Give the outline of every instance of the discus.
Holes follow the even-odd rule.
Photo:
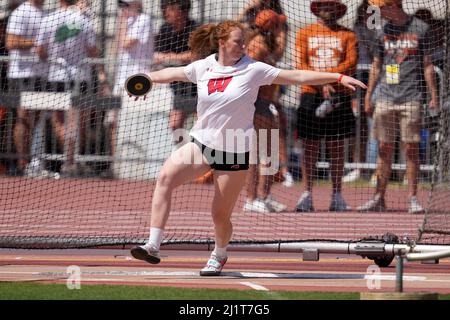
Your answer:
[[[138,97],[144,96],[148,94],[152,88],[152,82],[150,78],[146,75],[141,73],[142,74],[136,74],[128,78],[125,83],[125,88],[128,94]]]

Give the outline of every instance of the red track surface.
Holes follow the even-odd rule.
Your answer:
[[[91,179],[30,179],[2,177],[0,181],[1,185],[0,212],[0,235],[5,236],[27,236],[74,237],[103,236],[107,237],[143,239],[147,237],[151,202],[154,183],[146,181],[95,180]],[[423,220],[423,215],[411,215],[406,212],[407,193],[405,188],[389,190],[387,199],[388,211],[381,213],[360,213],[356,212],[336,213],[327,212],[330,196],[330,186],[317,186],[314,192],[315,213],[301,214],[289,212],[278,214],[243,213],[242,208],[245,198],[245,191],[241,194],[233,215],[234,228],[234,240],[300,240],[317,239],[340,240],[357,240],[369,236],[380,236],[387,232],[414,237]],[[166,235],[174,239],[196,240],[213,238],[211,219],[209,213],[213,191],[211,185],[187,184],[176,190]],[[355,207],[370,198],[373,189],[358,187],[346,187],[343,192],[350,206]],[[301,190],[297,187],[287,189],[277,184],[273,191],[275,197],[288,205],[289,210],[293,210]],[[424,205],[427,195],[425,190],[418,195]]]

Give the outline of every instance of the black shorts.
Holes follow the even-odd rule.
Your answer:
[[[234,171],[249,170],[249,152],[241,153],[233,153],[215,150],[208,147],[204,145],[200,142],[193,138],[191,138],[191,141],[199,146],[210,167],[213,169],[221,171]]]
[[[298,135],[301,139],[318,140],[322,139],[331,140],[339,140],[354,136],[355,134],[356,121],[351,106],[352,97],[348,95],[336,95],[333,100],[335,107],[324,117],[320,117],[316,116],[316,109],[321,105],[324,100],[321,94],[304,93],[301,97],[300,105],[297,111],[297,125]]]

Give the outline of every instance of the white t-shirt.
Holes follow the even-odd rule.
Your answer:
[[[41,9],[34,6],[28,1],[19,6],[12,12],[8,21],[7,30],[7,34],[17,35],[29,39],[36,40],[44,13]],[[14,49],[9,51],[10,62],[7,74],[9,78],[26,78],[38,76],[45,77],[47,72],[46,63],[40,62],[36,54],[35,47],[28,49]],[[29,61],[21,61],[20,58],[26,58],[35,59],[35,62]]]
[[[185,67],[184,71],[189,80],[198,85],[198,101],[197,110],[198,120],[189,134],[203,144],[211,148],[222,151],[238,153],[248,152],[252,144],[253,122],[255,108],[254,104],[256,100],[258,92],[260,86],[272,84],[273,80],[279,75],[280,69],[261,62],[256,61],[247,56],[243,57],[239,62],[232,66],[221,66],[216,60],[214,54],[206,58],[192,63]]]
[[[154,50],[154,39],[152,29],[152,24],[150,16],[141,13],[138,17],[129,17],[127,21],[127,29],[126,38],[135,39],[139,42],[134,46],[128,49],[121,49],[118,60],[118,66],[113,94],[117,95],[121,95],[126,79],[131,76],[138,73],[146,73],[150,72],[152,59]]]
[[[48,15],[43,19],[36,44],[47,46],[48,60],[50,64],[49,71],[49,81],[54,82],[63,82],[68,80],[85,81],[90,81],[90,75],[91,65],[81,62],[88,57],[86,48],[95,47],[96,43],[96,38],[92,22],[89,18],[82,14],[80,10],[76,6],[71,6],[65,9],[58,9]]]

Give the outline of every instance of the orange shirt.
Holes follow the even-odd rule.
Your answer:
[[[357,40],[356,35],[353,31],[341,26],[336,30],[331,29],[324,25],[319,23],[315,23],[298,30],[296,41],[297,69],[340,73],[351,75],[355,73],[358,58],[357,55]],[[302,87],[302,93],[319,93],[317,87],[304,85]],[[349,93],[352,92],[342,86],[336,84],[334,86],[337,92],[342,92]]]

